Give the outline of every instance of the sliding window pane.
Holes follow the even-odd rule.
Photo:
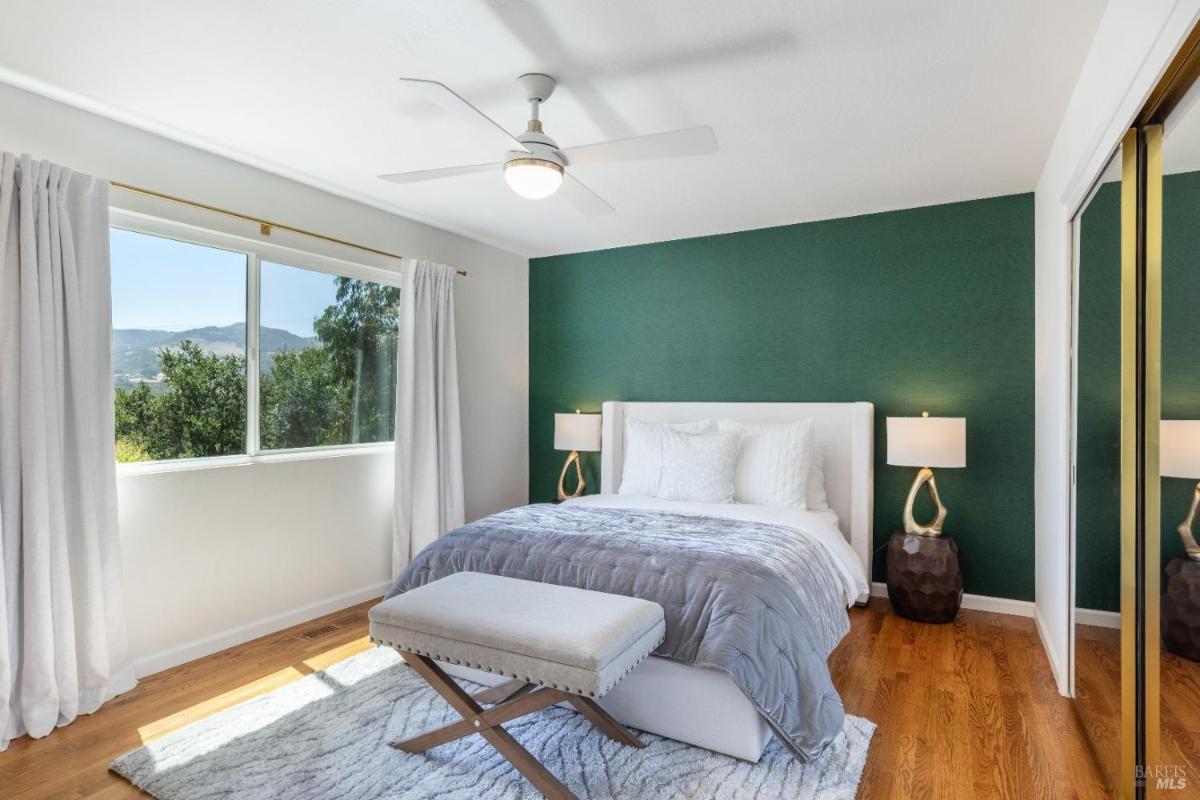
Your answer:
[[[260,382],[260,447],[267,450],[389,441],[393,438],[397,314],[400,289],[391,286],[263,261],[261,265]]]
[[[228,455],[245,453],[246,388],[245,325],[247,257],[243,254],[115,228],[111,234],[113,342],[113,377],[116,429],[116,459],[125,462]]]

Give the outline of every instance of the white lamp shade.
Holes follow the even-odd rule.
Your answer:
[[[601,447],[601,414],[560,413],[555,415],[555,429],[554,446],[556,450],[575,451],[599,451]]]
[[[910,417],[888,417],[887,422],[887,464],[899,466],[955,468],[966,466],[965,452],[966,418]]]
[[[1160,424],[1160,474],[1164,477],[1172,477],[1200,479],[1200,420],[1162,420]]]

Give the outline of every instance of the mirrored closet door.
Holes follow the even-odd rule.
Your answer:
[[[1151,796],[1146,783],[1147,765],[1159,764],[1157,726],[1157,630],[1149,621],[1156,619],[1158,574],[1155,568],[1160,520],[1159,499],[1161,272],[1157,232],[1161,227],[1161,181],[1154,180],[1162,144],[1162,126],[1153,125],[1130,129],[1075,220],[1074,341],[1073,583],[1071,688],[1079,721],[1090,742],[1097,765],[1115,797],[1136,799]]]
[[[1196,540],[1200,509],[1200,103],[1200,30],[1194,32],[1155,90],[1075,219],[1073,435],[1072,584],[1070,688],[1078,715],[1114,797],[1125,798],[1200,799],[1200,547]]]
[[[1146,603],[1148,633],[1147,642],[1148,690],[1157,687],[1157,698],[1149,698],[1147,722],[1159,735],[1148,735],[1148,742],[1158,753],[1148,752],[1147,763],[1158,767],[1147,775],[1147,785],[1162,798],[1200,798],[1200,547],[1196,540],[1200,527],[1195,523],[1200,514],[1200,429],[1200,109],[1194,86],[1164,120],[1160,175],[1153,172],[1158,163],[1149,163],[1149,181],[1161,180],[1161,353],[1160,520],[1146,544],[1146,560],[1158,570],[1159,591]],[[1156,244],[1153,229],[1148,236],[1150,248]]]
[[[1113,155],[1075,225],[1076,270],[1074,280],[1076,308],[1075,347],[1075,553],[1074,693],[1078,715],[1107,781],[1114,788],[1119,782],[1122,719],[1121,574],[1121,425],[1122,417],[1121,366],[1121,153]]]

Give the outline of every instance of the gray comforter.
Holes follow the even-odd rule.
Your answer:
[[[530,505],[500,513],[460,527],[423,550],[393,584],[388,598],[459,571],[474,571],[639,597],[660,603],[666,614],[666,639],[654,655],[726,671],[796,756],[805,761],[815,758],[843,728],[844,710],[827,668],[827,656],[850,628],[842,589],[824,546],[788,528],[744,521],[635,510],[565,505]]]

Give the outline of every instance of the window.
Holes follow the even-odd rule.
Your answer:
[[[117,461],[126,462],[253,455],[298,449],[390,442],[393,437],[397,314],[400,291],[383,271],[316,256],[304,258],[274,246],[249,247],[222,234],[179,230],[183,242],[174,238],[170,224],[146,224],[143,230],[112,229],[113,369]]]
[[[265,261],[261,265],[261,291],[260,442],[265,450],[384,441],[393,439],[398,288],[347,277],[324,274]]]
[[[113,377],[116,426],[116,459],[125,462],[240,454],[246,452],[246,255],[115,228],[111,236],[113,324]]]

